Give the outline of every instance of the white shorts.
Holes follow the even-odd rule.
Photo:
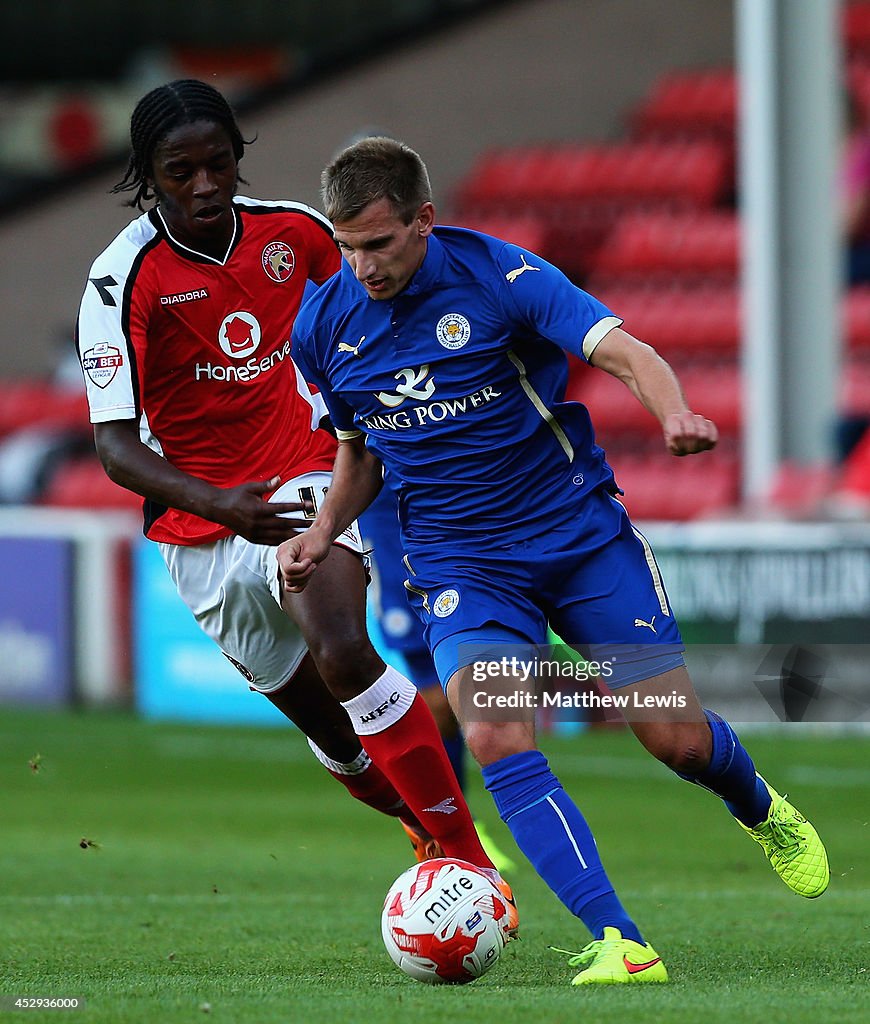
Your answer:
[[[254,544],[236,534],[203,545],[189,546],[159,543],[159,548],[179,594],[192,612],[198,624],[249,682],[252,689],[266,694],[279,690],[294,674],[307,651],[307,646],[295,622],[282,610],[276,546]],[[282,484],[272,497],[273,501],[302,501],[301,488],[313,488],[316,503],[321,501],[331,481],[330,473],[317,472],[302,475]],[[334,542],[365,557],[358,527],[355,523]]]

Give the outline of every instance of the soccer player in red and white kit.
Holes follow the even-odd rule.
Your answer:
[[[132,207],[156,198],[156,204],[130,223],[92,264],[76,331],[99,457],[112,480],[144,497],[145,535],[158,544],[177,588],[201,626],[250,683],[304,731],[318,760],[360,800],[403,821],[419,854],[437,849],[490,869],[431,715],[410,681],[382,662],[365,632],[365,559],[355,524],[339,538],[312,586],[296,596],[281,590],[276,557],[277,545],[313,516],[329,483],[337,444],[319,425],[326,407],[305,383],[290,357],[290,332],[308,280],[320,285],[341,265],[329,221],[303,204],[253,200],[236,195],[245,141],[223,95],[197,80],[179,80],[156,88],[140,100],[131,116],[131,162],[115,192],[133,191]]]

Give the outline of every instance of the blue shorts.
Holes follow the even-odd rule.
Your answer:
[[[597,662],[613,662],[606,684],[612,688],[633,684],[684,664],[682,640],[650,545],[631,522],[624,506],[604,490],[588,495],[572,521],[556,524],[548,533],[505,544],[495,543],[472,553],[449,548],[409,550],[405,565],[411,569],[407,584],[412,606],[419,617],[443,687],[457,670],[478,659],[481,645],[493,650],[500,644],[546,645],[548,622],[563,641]]]

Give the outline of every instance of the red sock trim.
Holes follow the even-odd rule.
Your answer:
[[[393,783],[398,792],[429,834],[439,841],[447,856],[460,858],[482,867],[494,867],[479,840],[467,805],[445,751],[435,722],[424,700],[417,694],[405,714],[388,728],[380,732],[361,736],[361,741],[374,762]]]

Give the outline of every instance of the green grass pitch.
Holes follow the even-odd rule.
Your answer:
[[[622,898],[670,968],[671,986],[574,990],[567,984],[573,972],[548,945],[579,949],[588,938],[523,861],[511,878],[522,915],[522,935],[487,976],[471,986],[431,988],[406,979],[390,962],[379,938],[379,911],[389,883],[410,863],[410,848],[396,824],[355,804],[314,762],[298,732],[154,724],[115,714],[38,714],[4,709],[0,715],[0,996],[83,996],[86,1008],[66,1011],[0,1010],[0,1021],[55,1020],[125,1024],[324,1022],[329,1024],[460,1021],[464,1024],[619,1022],[813,1024],[870,1020],[870,739],[786,733],[749,735],[746,741],[760,769],[813,820],[828,843],[833,883],[821,900],[807,901],[789,893],[715,798],[681,782],[649,758],[626,732],[594,731],[570,738],[543,737],[542,745],[589,819]],[[506,847],[512,843],[472,770],[471,807]]]

